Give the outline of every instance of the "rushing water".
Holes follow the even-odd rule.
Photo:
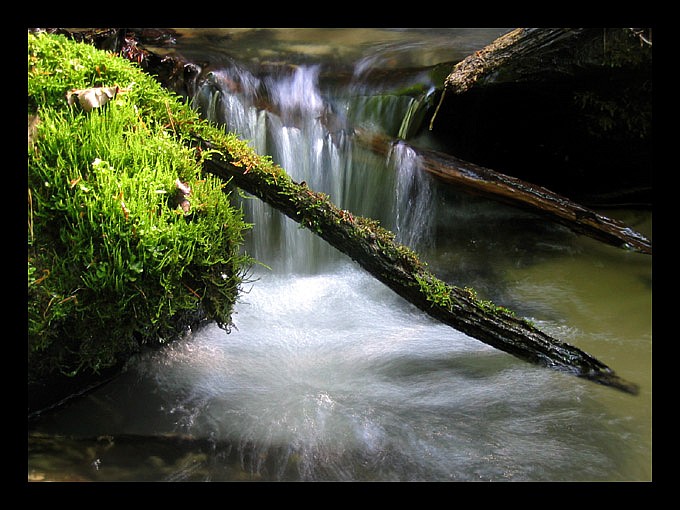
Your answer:
[[[456,285],[476,287],[481,296],[511,308],[553,335],[586,350],[641,387],[640,395],[632,396],[517,360],[422,314],[316,236],[252,197],[243,197],[243,208],[254,226],[245,248],[261,262],[237,304],[231,333],[209,325],[160,351],[139,356],[119,379],[41,419],[33,428],[28,478],[60,480],[214,480],[645,481],[651,479],[651,257],[618,250],[584,238],[530,214],[439,186],[418,169],[418,159],[406,146],[396,145],[386,158],[370,154],[354,144],[350,128],[367,125],[394,136],[408,131],[432,88],[425,73],[413,73],[402,79],[420,81],[422,95],[405,97],[383,93],[395,84],[367,79],[368,69],[426,66],[462,57],[503,32],[467,30],[221,31],[189,34],[200,42],[186,49],[224,56],[195,95],[196,108],[246,139],[310,188],[328,193],[336,204],[353,213],[375,218],[396,233],[400,241],[420,251],[436,274]],[[606,212],[651,237],[651,213],[622,210]],[[267,72],[257,64],[265,60],[297,64]],[[328,80],[330,64],[351,72],[342,80]]]

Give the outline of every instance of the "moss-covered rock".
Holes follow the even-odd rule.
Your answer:
[[[28,357],[29,413],[120,366],[144,345],[158,345],[180,334],[186,326],[199,319],[214,321],[227,329],[240,285],[252,262],[241,250],[245,225],[240,211],[234,208],[224,182],[202,172],[202,162],[210,155],[185,142],[182,126],[203,124],[196,112],[129,61],[58,35],[28,33]],[[103,98],[100,105],[74,100],[73,92]],[[56,387],[69,389],[52,392]]]

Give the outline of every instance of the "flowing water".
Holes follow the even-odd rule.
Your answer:
[[[427,66],[462,58],[500,35],[504,30],[247,30],[187,31],[185,53],[210,54],[216,62],[194,97],[195,108],[251,142],[260,153],[269,155],[292,175],[354,214],[375,218],[423,256],[435,274],[456,285],[474,287],[480,295],[533,320],[543,330],[590,353],[642,387],[638,397],[519,361],[422,314],[313,234],[251,196],[242,197],[242,206],[253,226],[245,247],[259,262],[237,305],[230,333],[209,324],[160,351],[138,356],[118,379],[35,422],[29,456],[29,480],[135,480],[620,481],[646,481],[652,479],[651,430],[651,257],[608,247],[527,213],[440,186],[419,170],[417,156],[404,145],[395,145],[386,158],[368,153],[354,142],[351,128],[364,125],[396,137],[412,131],[433,91]],[[651,212],[609,209],[604,214],[617,217],[651,238]],[[374,75],[379,69],[393,70],[391,81]],[[394,92],[415,86],[420,93],[405,95]],[[417,143],[428,145],[426,134]]]

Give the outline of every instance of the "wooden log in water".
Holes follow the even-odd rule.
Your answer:
[[[652,243],[643,235],[619,221],[602,215],[545,188],[460,159],[453,156],[436,151],[419,148],[400,140],[391,139],[380,134],[372,133],[359,129],[355,129],[355,135],[358,142],[375,152],[386,155],[396,143],[408,145],[420,158],[419,167],[440,181],[453,185],[459,189],[481,195],[537,213],[567,227],[573,231],[593,238],[611,245],[652,255]]]
[[[205,170],[232,183],[262,200],[319,236],[355,261],[368,272],[403,298],[434,318],[476,339],[525,361],[564,372],[633,394],[638,392],[638,386],[622,379],[603,363],[580,349],[551,337],[526,320],[516,317],[511,311],[487,301],[479,300],[473,290],[447,284],[432,274],[412,250],[395,242],[394,234],[380,227],[377,221],[356,216],[335,206],[327,195],[310,190],[306,184],[293,182],[283,169],[244,149],[232,155],[228,146],[221,142],[194,134],[196,142],[202,149],[217,151],[212,157],[204,162]]]
[[[446,147],[445,152],[528,181],[538,183],[581,203],[600,204],[608,207],[629,204],[648,207],[652,204],[653,145],[652,102],[652,28],[551,28],[516,28],[458,62],[443,81],[439,102],[431,118],[429,128],[440,147]]]
[[[528,82],[532,81],[547,82],[556,78],[561,79],[582,75],[590,70],[603,67],[634,68],[651,58],[651,28],[516,28],[496,39],[490,44],[456,64],[445,80],[444,87],[447,93],[461,94],[472,89],[492,84]]]

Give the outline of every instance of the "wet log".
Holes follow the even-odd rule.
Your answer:
[[[394,234],[380,227],[377,221],[356,216],[335,206],[327,195],[310,190],[305,183],[295,183],[281,168],[245,149],[232,153],[225,143],[194,134],[194,138],[203,151],[209,150],[216,151],[212,157],[204,162],[204,169],[255,196],[313,232],[356,262],[373,276],[406,300],[430,316],[482,342],[525,361],[567,373],[633,394],[638,392],[638,386],[622,379],[603,363],[578,348],[553,338],[526,320],[516,317],[511,311],[487,301],[479,300],[473,290],[454,286],[440,280],[431,272],[412,250],[395,242]]]
[[[540,185],[589,207],[652,206],[653,147],[652,101],[652,28],[519,28],[511,31],[456,64],[444,80],[438,104],[431,114],[430,133],[445,152],[475,163]]]
[[[546,83],[559,79],[581,75],[590,70],[605,67],[638,67],[641,63],[651,59],[652,29],[634,28],[516,28],[495,40],[490,44],[456,64],[445,80],[444,88],[447,93],[461,94],[473,88],[499,84],[538,81]]]
[[[442,182],[453,185],[459,189],[477,194],[534,212],[565,226],[576,233],[585,235],[614,246],[652,255],[652,244],[646,237],[619,221],[602,215],[547,189],[437,151],[419,148],[400,140],[391,139],[380,134],[355,129],[356,140],[363,145],[380,154],[387,155],[395,144],[407,144],[420,158],[420,168]]]

